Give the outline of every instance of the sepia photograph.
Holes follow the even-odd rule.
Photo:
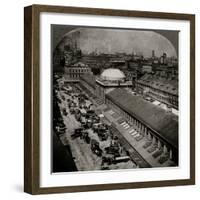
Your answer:
[[[52,73],[51,78],[52,98],[51,102],[52,112],[52,173],[84,171],[113,170],[144,168],[162,168],[179,166],[179,98],[179,74],[178,47],[179,31],[171,30],[124,29],[97,27],[91,27],[51,24],[51,51]]]

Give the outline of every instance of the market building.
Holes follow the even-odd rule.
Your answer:
[[[122,88],[117,88],[112,91],[106,94],[105,101],[106,105],[117,112],[127,120],[131,124],[136,127],[141,136],[145,137],[149,140],[154,144],[156,144],[158,149],[162,149],[163,153],[169,157],[173,161],[178,165],[178,117],[170,112],[168,112],[160,107],[156,106],[149,102],[144,100],[141,96],[133,95],[126,90]]]

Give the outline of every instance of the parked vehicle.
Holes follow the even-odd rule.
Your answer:
[[[99,123],[100,121],[100,117],[96,116],[94,116],[92,117],[93,123]]]
[[[92,128],[94,132],[98,132],[99,127],[103,124],[101,123],[93,123]]]
[[[68,113],[64,107],[63,112],[63,113],[66,117],[68,114]]]
[[[70,114],[74,114],[75,112],[74,108],[70,108]]]
[[[110,146],[105,148],[106,153],[109,154],[113,154],[115,156],[120,156],[119,150],[119,146],[117,145],[110,145]]]
[[[102,151],[100,147],[99,146],[99,142],[93,139],[91,141],[91,149],[93,153],[100,157],[101,155],[102,157]]]
[[[127,162],[131,159],[130,158],[129,156],[118,156],[120,157],[115,157],[113,161],[113,163]]]
[[[92,120],[88,119],[86,122],[86,124],[87,128],[91,128],[93,124]]]
[[[88,109],[87,114],[91,115],[95,115],[95,111],[93,110],[89,110]]]
[[[65,101],[65,96],[61,96],[62,100]]]
[[[100,129],[101,130],[97,130],[99,131],[97,132],[100,140],[103,141],[107,140],[108,138],[108,131],[107,131]]]
[[[86,132],[83,132],[82,137],[83,140],[88,144],[89,144],[91,139],[90,138],[88,132],[84,131]]]
[[[56,127],[56,133],[59,135],[64,134],[66,130],[66,129],[65,125],[59,126],[58,124]]]
[[[111,169],[107,166],[103,166],[102,165],[101,170],[108,170]]]
[[[112,156],[103,156],[102,159],[102,164],[103,166],[105,162],[107,164],[110,165],[113,163],[114,157]]]
[[[78,128],[76,129],[75,129],[73,134],[71,136],[72,139],[75,139],[82,136],[83,129],[82,128]]]

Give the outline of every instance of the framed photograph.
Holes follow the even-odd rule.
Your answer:
[[[168,186],[187,185],[195,184],[195,16],[190,14],[151,12],[71,7],[40,5],[32,5],[24,9],[24,90],[25,94],[24,105],[24,191],[31,194],[71,192]]]

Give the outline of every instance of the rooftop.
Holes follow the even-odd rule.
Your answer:
[[[124,87],[131,87],[132,85],[132,81],[119,81],[121,80],[117,81],[114,81],[106,80],[99,78],[97,78],[96,81],[97,83],[103,86],[111,87],[115,87],[119,86]]]
[[[148,85],[155,88],[166,91],[172,94],[177,95],[178,95],[178,81],[176,80],[169,79],[154,75],[150,74],[146,74],[140,78],[137,82]]]

